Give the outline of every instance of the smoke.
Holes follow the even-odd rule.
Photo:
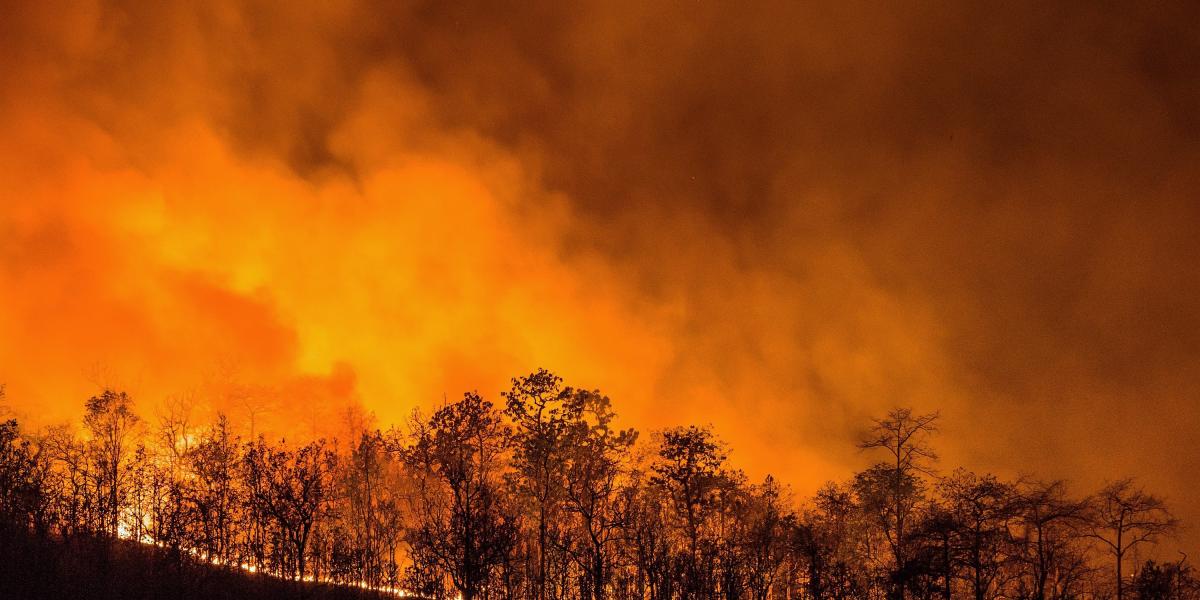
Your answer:
[[[942,453],[947,464],[1072,478],[1080,490],[1133,471],[1171,498],[1185,518],[1199,519],[1188,482],[1199,465],[1200,309],[1195,240],[1200,44],[1194,7],[1019,3],[987,9],[964,5],[637,3],[392,4],[215,2],[191,7],[132,1],[4,6],[0,172],[0,374],[17,409],[50,420],[68,418],[100,381],[120,383],[148,403],[190,389],[235,412],[251,396],[267,396],[279,428],[321,424],[358,403],[392,423],[412,409],[475,388],[494,397],[509,377],[543,366],[612,395],[626,421],[642,427],[709,421],[732,443],[734,461],[757,476],[770,470],[806,492],[865,463],[851,442],[869,417],[897,404],[943,410]]]

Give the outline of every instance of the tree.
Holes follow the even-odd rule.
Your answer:
[[[12,419],[0,423],[0,534],[9,534],[31,530],[45,534],[49,499],[49,492],[46,488],[46,473],[41,460],[31,441],[22,436],[17,421]]]
[[[195,396],[189,393],[169,396],[164,402],[158,418],[157,436],[160,447],[164,451],[172,478],[180,477],[179,471],[192,443],[193,414],[196,402]]]
[[[1047,482],[1025,482],[1021,484],[1016,498],[1018,517],[1017,535],[1021,545],[1021,553],[1018,559],[1022,564],[1030,582],[1028,586],[1031,600],[1059,600],[1071,594],[1071,586],[1078,581],[1078,575],[1083,563],[1082,553],[1076,548],[1080,528],[1085,522],[1087,501],[1069,499],[1063,480]]]
[[[797,526],[797,516],[788,507],[786,490],[769,474],[760,485],[751,486],[744,496],[745,502],[739,517],[738,553],[744,558],[741,562],[745,575],[745,582],[750,591],[753,600],[767,600],[777,580],[791,548],[789,543]]]
[[[504,505],[499,482],[502,466],[502,456],[508,431],[491,404],[476,393],[467,393],[461,401],[442,407],[427,421],[414,419],[412,441],[403,451],[402,456],[414,479],[416,490],[411,499],[414,521],[408,525],[407,540],[414,554],[449,578],[464,600],[474,600],[484,587],[497,565],[501,564],[516,542],[518,523]]]
[[[49,429],[40,439],[41,450],[47,457],[47,462],[53,465],[49,470],[49,487],[52,498],[51,502],[58,525],[58,532],[65,538],[72,538],[81,534],[98,532],[102,529],[95,507],[97,495],[93,488],[92,465],[86,445],[81,441],[65,426],[57,426]]]
[[[961,541],[960,534],[965,527],[960,518],[960,514],[948,503],[935,500],[925,504],[919,521],[912,536],[919,546],[918,568],[909,570],[914,575],[924,575],[929,579],[923,584],[914,586],[919,588],[923,587],[933,592],[936,585],[936,592],[944,600],[952,600],[954,584],[959,570]]]
[[[903,579],[909,554],[907,528],[925,488],[920,475],[931,475],[931,465],[938,458],[929,444],[929,437],[937,431],[938,413],[916,415],[908,407],[891,410],[885,418],[872,420],[874,424],[867,436],[858,445],[863,450],[878,449],[886,451],[887,459],[855,477],[856,490],[866,505],[870,507],[891,551],[893,561],[889,595],[894,600],[903,600],[906,583]]]
[[[863,597],[865,589],[861,566],[865,558],[859,546],[861,524],[860,509],[850,488],[829,482],[818,490],[794,535],[793,544],[805,570],[804,584],[808,597],[817,600],[847,600]]]
[[[637,438],[637,432],[631,429],[617,430],[611,426],[615,417],[609,398],[596,391],[571,390],[564,404],[567,427],[565,438],[565,493],[568,510],[577,516],[585,547],[583,566],[590,584],[586,590],[593,600],[604,600],[610,572],[610,545],[623,526],[619,491],[620,481],[627,471],[626,458]]]
[[[90,450],[96,465],[98,492],[101,501],[100,513],[110,536],[115,537],[120,533],[120,520],[127,483],[132,444],[140,419],[133,411],[132,402],[126,393],[105,389],[100,395],[91,397],[87,402],[84,422],[91,434]]]
[[[421,598],[475,600],[547,596],[545,600],[793,600],[962,600],[1077,600],[1083,597],[1120,600],[1132,589],[1136,600],[1200,600],[1190,566],[1148,561],[1128,575],[1129,561],[1177,525],[1163,501],[1123,479],[1084,501],[1070,497],[1063,482],[1005,481],[959,469],[940,479],[933,475],[934,454],[928,445],[937,417],[897,410],[878,420],[860,448],[885,450],[887,456],[840,485],[825,485],[798,515],[786,486],[769,477],[757,485],[726,464],[727,448],[707,427],[678,427],[656,433],[651,444],[637,444],[637,431],[619,428],[611,400],[598,391],[566,387],[550,372],[540,371],[515,381],[503,414],[474,392],[426,417],[417,412],[409,430],[370,431],[361,413],[346,412],[353,445],[321,440],[297,447],[258,439],[241,445],[224,414],[206,426],[178,407],[161,420],[156,435],[143,437],[127,396],[109,391],[88,401],[84,432],[61,425],[30,436],[13,421],[0,422],[0,552],[8,563],[65,559],[64,564],[100,572],[99,589],[118,589],[121,563],[134,554],[154,558],[151,577],[167,576],[180,591],[203,581],[234,580],[237,566],[278,578],[403,589]],[[1118,584],[1115,597],[1106,572],[1095,567],[1114,557]],[[235,568],[201,579],[209,561]],[[303,595],[324,593],[298,583],[286,585]],[[58,549],[29,560],[30,551],[53,545]],[[115,534],[144,544],[111,544]]]
[[[1192,567],[1186,563],[1186,556],[1175,563],[1159,563],[1153,560],[1146,561],[1134,578],[1132,585],[1137,600],[1194,600],[1200,596],[1200,582],[1194,577]]]
[[[224,414],[219,414],[216,423],[210,427],[197,444],[188,449],[185,456],[191,474],[189,499],[193,504],[202,529],[197,546],[203,550],[206,556],[228,563],[234,561],[234,530],[237,520],[237,509],[242,503],[239,472],[241,458],[238,439],[232,435],[228,420]]]
[[[1116,600],[1124,600],[1123,564],[1127,553],[1143,544],[1154,543],[1162,536],[1174,532],[1178,523],[1162,498],[1147,493],[1136,485],[1132,478],[1125,478],[1106,485],[1090,499],[1088,531],[1087,535],[1096,541],[1112,555],[1115,564],[1116,590]]]
[[[564,467],[569,425],[567,401],[573,390],[563,388],[561,378],[543,368],[527,376],[513,379],[511,389],[502,394],[506,401],[505,413],[515,426],[513,438],[513,462],[518,478],[517,491],[531,500],[537,527],[537,567],[534,580],[538,600],[546,600],[549,529],[564,499],[565,478]]]
[[[946,503],[956,529],[958,562],[965,572],[963,577],[972,593],[974,600],[986,600],[1000,596],[1001,577],[1015,552],[1010,535],[1010,525],[1015,518],[1017,505],[1013,486],[998,480],[992,475],[977,475],[963,469],[959,469],[938,483],[940,494]]]
[[[290,556],[286,555],[280,567],[292,567],[282,570],[300,580],[307,575],[308,544],[315,524],[327,506],[333,489],[332,476],[336,469],[337,457],[326,445],[325,440],[317,440],[292,451],[284,447],[270,447],[261,438],[255,443],[248,446],[244,459],[244,474],[252,508],[260,514],[268,516],[289,545]]]
[[[684,566],[684,593],[694,597],[704,597],[711,591],[710,578],[713,572],[702,563],[702,550],[706,555],[708,548],[703,548],[701,538],[704,526],[717,505],[718,495],[724,482],[724,462],[727,456],[724,446],[713,434],[711,430],[694,426],[667,429],[660,433],[660,442],[657,459],[653,466],[652,483],[664,490],[686,540],[686,550]]]
[[[642,467],[639,459],[619,492],[622,515],[622,534],[624,543],[618,549],[623,555],[624,561],[632,565],[633,569],[628,586],[631,590],[628,596],[660,600],[672,597],[676,577],[673,568],[668,526],[672,509],[668,493],[659,485],[655,485]]]
[[[394,571],[394,554],[399,515],[398,504],[388,485],[387,477],[393,460],[382,432],[360,431],[358,443],[351,450],[340,477],[346,509],[343,516],[355,547],[355,569],[359,580],[380,586]]]

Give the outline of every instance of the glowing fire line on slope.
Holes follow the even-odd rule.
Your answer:
[[[300,582],[322,584],[346,587],[353,587],[387,594],[403,598],[418,597],[405,590],[389,586],[371,586],[368,582],[362,581],[353,583],[324,578],[318,579],[311,575],[301,577]],[[211,558],[197,549],[187,548],[188,554],[196,558],[216,566],[232,566],[252,574],[258,574],[281,580],[295,581],[295,579],[279,573],[259,569],[254,565],[247,563],[232,563],[217,557]],[[163,548],[164,544],[145,534],[140,535],[137,540],[125,522],[118,523],[118,538],[129,541],[135,541],[141,544]],[[462,600],[461,595],[456,595],[455,600]]]

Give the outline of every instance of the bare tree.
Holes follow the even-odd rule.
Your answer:
[[[1017,500],[1018,516],[1018,534],[1023,548],[1020,558],[1031,580],[1031,600],[1057,600],[1070,594],[1070,587],[1077,580],[1072,575],[1077,573],[1083,557],[1075,547],[1080,536],[1080,527],[1085,524],[1087,502],[1069,498],[1063,480],[1046,482],[1034,481],[1020,483]]]
[[[893,571],[890,594],[893,600],[900,600],[904,597],[905,583],[903,579],[909,557],[908,538],[908,526],[923,490],[921,475],[929,475],[937,458],[929,443],[930,436],[937,431],[938,412],[916,415],[909,407],[891,410],[885,418],[873,420],[874,424],[867,436],[859,444],[859,448],[865,450],[878,449],[887,452],[887,459],[860,475],[856,483],[856,490],[876,508],[874,512],[892,553]]]
[[[951,514],[956,533],[958,561],[964,572],[962,576],[972,593],[974,600],[988,600],[1001,595],[1002,578],[1015,553],[1010,533],[1010,526],[1017,516],[1017,506],[1014,487],[990,475],[980,476],[963,469],[959,469],[938,483],[939,490]]]
[[[158,419],[159,425],[158,432],[159,442],[168,455],[168,460],[172,475],[177,477],[180,465],[192,442],[191,428],[193,427],[193,414],[195,410],[196,398],[192,392],[169,396],[164,403]]]
[[[1123,563],[1128,553],[1142,544],[1155,543],[1161,536],[1173,533],[1179,524],[1162,498],[1148,493],[1136,485],[1133,478],[1125,478],[1106,485],[1090,499],[1088,536],[1095,540],[1112,555],[1115,563],[1116,591],[1117,600],[1124,599]]]

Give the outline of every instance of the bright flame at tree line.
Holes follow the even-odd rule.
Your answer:
[[[299,581],[310,583],[317,582],[334,585],[349,585],[369,590],[391,594],[400,597],[408,597],[412,595],[406,591],[392,586],[377,586],[365,581],[360,581],[356,584],[349,583],[329,578],[318,578],[312,575],[302,576]],[[252,574],[259,573],[259,569],[255,565],[244,562],[232,563],[217,557],[211,557],[196,549],[186,549],[187,553],[198,560],[217,566],[233,566]],[[131,541],[163,548],[165,544],[155,541],[151,536],[144,534],[136,540],[127,520],[132,516],[127,512],[118,527],[117,537],[124,540]],[[283,578],[287,577],[279,572],[262,571],[263,574]],[[461,595],[456,595],[457,600],[461,600]]]

